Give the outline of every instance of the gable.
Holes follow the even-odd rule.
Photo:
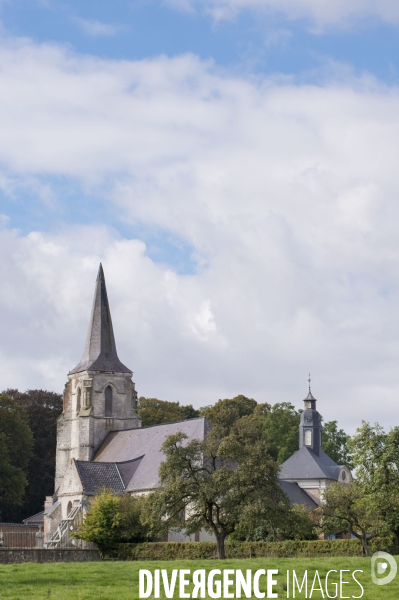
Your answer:
[[[83,489],[81,481],[78,473],[76,468],[75,461],[72,461],[69,466],[63,478],[59,488],[57,491],[57,495],[60,496],[66,494],[77,494],[82,493]]]

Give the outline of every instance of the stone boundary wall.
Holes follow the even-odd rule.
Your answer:
[[[101,560],[98,550],[61,549],[5,549],[0,548],[0,564],[8,564],[32,562],[37,563],[75,562],[88,562]]]

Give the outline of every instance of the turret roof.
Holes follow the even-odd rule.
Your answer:
[[[117,354],[107,293],[103,269],[100,263],[96,284],[93,304],[88,333],[85,347],[81,361],[70,373],[71,374],[87,370],[105,372],[131,373],[132,371],[122,364]]]

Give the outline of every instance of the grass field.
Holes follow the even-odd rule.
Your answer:
[[[300,582],[306,569],[308,572],[308,595],[296,591],[295,598],[328,598],[324,587],[324,597],[321,591],[314,590],[311,596],[310,592],[316,568],[324,586],[326,572],[332,569],[338,570],[338,576],[334,573],[330,582],[339,581],[339,570],[350,570],[344,574],[343,580],[353,582],[343,586],[342,596],[338,587],[338,597],[358,597],[372,600],[385,599],[399,599],[399,574],[393,582],[384,586],[373,584],[371,580],[370,559],[353,557],[336,558],[292,559],[257,559],[214,561],[134,562],[107,562],[75,563],[0,565],[0,600],[133,600],[139,597],[138,585],[139,569],[149,569],[152,573],[156,569],[188,569],[192,572],[197,569],[241,569],[244,573],[248,569],[278,569],[277,584],[273,591],[278,593],[278,598],[287,598],[286,584],[287,570],[291,573],[290,593],[288,597],[292,598],[292,570],[295,570]],[[356,570],[360,570],[364,573],[357,573],[356,577],[363,587],[365,592],[361,595],[361,588],[353,581],[351,573]],[[266,578],[260,577],[260,590],[266,592]],[[330,597],[334,597],[334,589],[331,585],[328,590]],[[174,597],[179,599],[178,584]],[[161,599],[165,597],[161,587]]]

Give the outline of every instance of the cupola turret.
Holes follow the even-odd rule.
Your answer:
[[[307,396],[304,400],[304,410],[301,414],[299,433],[299,448],[305,446],[313,451],[317,455],[319,456],[322,449],[322,431],[321,418],[316,408],[316,403],[317,401],[312,394],[310,384],[311,379],[309,373],[309,391]]]

